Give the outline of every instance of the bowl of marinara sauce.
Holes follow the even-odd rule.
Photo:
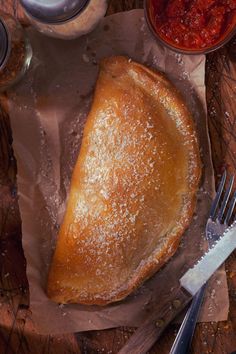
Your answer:
[[[198,54],[210,52],[222,46],[236,34],[236,0],[144,0],[145,17],[149,26],[151,31],[157,39],[170,48],[178,52],[189,54]]]

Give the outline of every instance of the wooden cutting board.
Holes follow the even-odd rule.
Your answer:
[[[52,354],[73,353],[117,353],[133,332],[133,328],[121,328],[60,336],[41,336],[36,334],[30,319],[30,312],[27,308],[27,280],[25,274],[25,266],[21,243],[21,224],[17,201],[16,178],[16,164],[11,146],[12,141],[10,124],[8,115],[4,113],[3,104],[0,113],[0,264],[1,268],[0,287],[0,312],[2,325],[0,329],[0,354],[29,354],[39,354],[48,353]],[[212,146],[212,154],[215,172],[216,180],[225,167],[230,173],[235,173],[236,163],[236,37],[223,48],[207,56],[206,79],[209,129]],[[204,353],[228,354],[236,350],[236,252],[226,261],[226,267],[230,299],[230,310],[228,322],[198,324],[196,330],[192,345],[192,352],[197,354]],[[168,353],[179,327],[172,325],[167,329],[162,337],[149,353]],[[121,0],[111,0],[107,14],[143,7],[143,1]],[[23,23],[28,23],[17,0],[0,1],[0,9],[9,12],[18,18]]]

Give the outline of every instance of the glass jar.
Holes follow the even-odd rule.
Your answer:
[[[0,11],[0,91],[3,91],[7,89],[18,82],[23,76],[29,67],[32,56],[32,50],[28,38],[27,38],[23,29],[19,22],[13,17],[11,15],[4,13]]]
[[[85,34],[93,30],[98,23],[105,15],[108,4],[108,0],[33,0],[20,0],[26,14],[32,25],[36,27],[39,31],[48,36],[66,39],[72,39]]]

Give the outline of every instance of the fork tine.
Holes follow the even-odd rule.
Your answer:
[[[220,222],[222,221],[224,213],[226,207],[230,196],[234,181],[234,176],[235,175],[231,176],[228,188],[226,189],[224,197],[219,211],[217,217]]]
[[[231,217],[233,213],[236,202],[236,191],[235,191],[230,203],[228,211],[225,218],[224,223],[226,225],[228,225]]]
[[[222,176],[217,192],[212,204],[210,211],[210,213],[209,217],[212,219],[214,218],[219,202],[220,199],[222,194],[226,179],[226,171],[224,171],[224,174]]]

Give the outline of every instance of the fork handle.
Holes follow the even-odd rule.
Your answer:
[[[190,306],[186,314],[179,330],[176,337],[170,352],[169,354],[185,354],[189,353],[190,347],[192,340],[197,320],[205,292],[206,284],[202,286],[202,287],[194,297]]]

